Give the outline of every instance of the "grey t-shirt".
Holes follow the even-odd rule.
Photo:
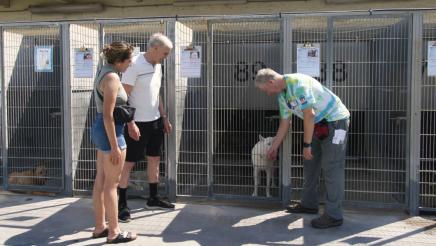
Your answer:
[[[100,87],[101,80],[103,79],[106,74],[113,72],[113,73],[117,73],[117,72],[112,66],[107,64],[102,67],[96,77],[94,83],[94,95],[96,104],[97,112],[102,114],[103,110],[103,101],[98,94],[99,92],[102,97],[103,97],[103,92]],[[116,99],[116,106],[121,105],[125,105],[127,102],[128,98],[126,93],[123,87],[120,82],[120,87],[119,87]]]

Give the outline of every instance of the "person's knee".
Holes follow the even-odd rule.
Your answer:
[[[118,185],[118,183],[116,182],[106,182],[103,187],[104,194],[105,193],[111,192],[117,189]]]
[[[117,173],[117,174],[105,178],[104,186],[105,188],[108,187],[115,187],[115,188],[117,187],[119,182],[120,182],[121,177],[121,173]]]
[[[102,190],[104,185],[105,179],[103,175],[101,175],[97,174],[96,179],[95,177],[93,188],[96,189]]]
[[[103,192],[104,188],[104,186],[103,182],[98,182],[97,179],[94,183],[93,188],[94,192],[101,193],[99,192]]]

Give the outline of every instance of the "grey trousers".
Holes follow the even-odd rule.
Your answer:
[[[309,208],[318,208],[319,200],[318,186],[321,169],[322,168],[324,176],[326,192],[325,201],[325,213],[335,219],[343,219],[342,208],[342,202],[344,194],[344,170],[346,150],[348,134],[349,120],[347,119],[337,121],[328,123],[329,131],[328,137],[322,140],[319,140],[315,137],[312,138],[312,150],[313,160],[303,160],[304,168],[304,178],[303,193],[301,202],[302,206]],[[335,130],[339,129],[345,130],[346,134],[344,139],[338,143],[337,139],[334,141]]]

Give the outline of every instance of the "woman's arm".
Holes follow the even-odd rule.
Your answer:
[[[120,155],[121,153],[119,149],[117,140],[116,136],[114,119],[113,117],[113,113],[116,101],[117,94],[120,86],[121,86],[120,79],[118,75],[114,73],[108,73],[103,79],[101,84],[103,91],[103,117],[104,125],[108,139],[110,143],[111,149],[111,159],[113,164],[118,164],[121,160]]]

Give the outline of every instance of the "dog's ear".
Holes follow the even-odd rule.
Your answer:
[[[264,141],[265,138],[261,135],[259,133],[259,141]]]

